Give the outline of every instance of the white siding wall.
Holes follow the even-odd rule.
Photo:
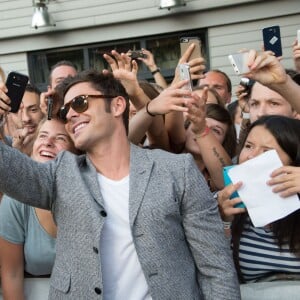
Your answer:
[[[234,74],[233,69],[230,65],[227,56],[231,53],[235,53],[242,48],[261,50],[262,44],[262,35],[261,28],[276,25],[280,25],[283,51],[283,58],[282,62],[286,68],[294,68],[292,57],[292,44],[295,40],[297,35],[297,29],[300,29],[300,14],[297,15],[259,20],[250,22],[228,25],[209,28],[208,34],[209,36],[209,44],[211,68],[215,68],[220,69],[230,75],[234,85],[238,84],[239,77]]]
[[[96,43],[121,39],[145,36],[192,29],[208,28],[208,36],[210,51],[210,61],[212,67],[223,69],[228,72],[233,73],[227,64],[226,55],[239,49],[243,46],[259,48],[260,38],[260,28],[272,24],[278,24],[282,26],[283,45],[288,48],[297,27],[300,27],[300,0],[294,0],[190,0],[186,0],[187,6],[169,10],[165,9],[158,9],[160,0],[84,0],[59,0],[51,1],[48,7],[56,20],[57,26],[53,28],[41,28],[37,30],[30,28],[31,18],[33,12],[32,0],[0,0],[0,12],[1,16],[0,25],[0,64],[6,72],[13,69],[27,73],[26,53],[30,51]],[[290,53],[286,47],[283,53],[290,58],[285,61],[291,65]],[[275,18],[267,21],[266,18]]]
[[[1,55],[0,58],[0,65],[6,75],[11,71],[17,71],[21,73],[28,74],[27,59],[26,53],[18,53],[16,54]]]

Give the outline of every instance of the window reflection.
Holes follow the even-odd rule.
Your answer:
[[[172,80],[176,66],[180,57],[180,46],[179,41],[182,36],[197,36],[201,39],[203,47],[203,54],[207,57],[206,46],[206,33],[203,29],[197,31],[183,32],[153,37],[146,37],[129,41],[118,41],[93,45],[88,45],[69,48],[47,50],[28,53],[29,74],[31,79],[40,89],[45,90],[47,87],[50,68],[59,61],[64,60],[69,60],[76,66],[78,71],[90,68],[98,69],[99,71],[110,68],[103,58],[104,53],[110,54],[112,48],[121,53],[125,53],[129,50],[138,50],[145,48],[153,53],[155,58],[156,63],[160,68],[162,73],[168,82]],[[141,79],[153,81],[153,77],[151,73],[143,62],[138,61],[139,68],[138,77]]]

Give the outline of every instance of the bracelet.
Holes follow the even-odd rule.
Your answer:
[[[210,127],[206,126],[204,130],[201,134],[197,134],[196,137],[196,138],[200,138],[204,137],[209,134],[210,130]]]
[[[149,101],[148,103],[147,101],[146,107],[146,111],[148,114],[149,115],[152,117],[155,117],[156,115],[150,112],[148,108],[149,104],[151,101]]]
[[[231,229],[231,222],[229,222],[223,221],[223,228],[226,229]]]
[[[155,75],[155,74],[160,72],[160,68],[155,69],[157,70],[151,71],[152,76],[153,75]]]

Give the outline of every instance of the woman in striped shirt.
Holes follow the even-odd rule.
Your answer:
[[[263,281],[286,280],[300,280],[300,209],[284,218],[276,221],[262,228],[255,228],[251,222],[245,208],[237,208],[233,206],[241,202],[241,198],[229,199],[230,195],[236,190],[241,187],[241,183],[237,183],[226,187],[218,193],[219,208],[224,222],[232,222],[231,229],[233,254],[237,270],[241,283],[247,283]],[[251,125],[250,130],[241,151],[239,158],[239,163],[243,162],[257,156],[262,153],[272,149],[276,150],[283,164],[283,167],[274,171],[268,184],[273,186],[273,191],[279,193],[283,197],[295,194],[300,193],[300,120],[293,119],[281,116],[273,116],[262,117]],[[259,190],[257,194],[259,198]]]

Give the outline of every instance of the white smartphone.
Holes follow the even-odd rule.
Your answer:
[[[300,46],[300,29],[298,30],[297,31],[297,36],[298,46]]]
[[[181,88],[184,89],[192,91],[192,82],[190,72],[190,66],[188,64],[184,63],[185,64],[179,64],[178,69],[179,67],[179,71],[180,79],[183,80],[188,80],[188,82]]]
[[[249,68],[247,64],[248,63],[248,59],[249,53],[247,52],[241,52],[243,53],[238,53],[229,55],[228,57],[230,62],[233,67],[234,70],[237,75],[242,75],[246,73],[250,72]]]

